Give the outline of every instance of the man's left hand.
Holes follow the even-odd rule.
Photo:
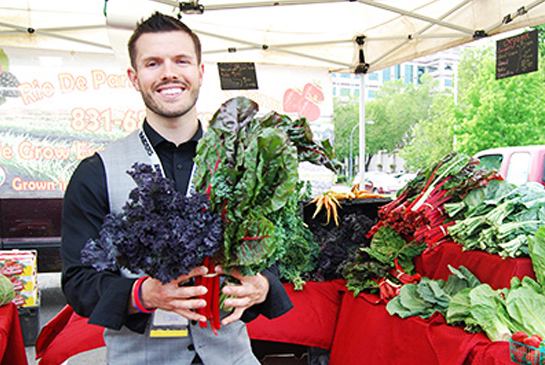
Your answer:
[[[231,296],[224,301],[224,306],[234,308],[233,313],[223,319],[221,323],[223,325],[227,325],[236,321],[239,320],[246,309],[256,304],[264,302],[267,296],[269,289],[269,283],[267,278],[261,274],[259,274],[252,276],[242,276],[239,271],[236,270],[228,274],[231,276],[239,280],[240,284],[227,283],[222,290],[223,294]],[[216,270],[219,274],[224,274],[224,273],[221,267],[217,267]]]

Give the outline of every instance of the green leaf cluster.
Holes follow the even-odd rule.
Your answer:
[[[541,225],[545,224],[545,190],[541,184],[529,182],[518,187],[505,181],[495,179],[490,181],[487,186],[471,190],[461,203],[445,204],[446,212],[452,217],[458,217],[454,224],[448,228],[449,235],[467,250],[480,250],[506,257],[528,256],[528,236],[533,236]]]
[[[5,276],[1,274],[0,275],[0,306],[3,306],[11,302],[15,297],[15,293],[13,284],[10,280],[10,279]]]
[[[536,280],[541,286],[545,287],[545,225],[537,229],[535,235],[528,237],[528,244],[529,254],[531,258]]]
[[[462,266],[456,269],[448,265],[452,273],[446,281],[442,280],[434,280],[424,277],[418,284],[406,284],[401,287],[399,295],[395,297],[387,304],[386,308],[391,315],[397,315],[403,318],[414,316],[419,316],[422,318],[428,318],[436,312],[446,313],[453,297],[464,289],[476,287],[480,282],[469,270]]]
[[[414,273],[414,267],[413,258],[421,254],[425,248],[425,244],[409,244],[392,228],[388,226],[383,226],[374,234],[369,247],[361,247],[357,250],[355,258],[348,262],[343,269],[343,276],[346,281],[347,289],[353,292],[355,296],[366,290],[373,289],[377,287],[376,279],[380,279],[386,277],[391,269],[395,267],[395,260],[404,269],[405,273],[410,274]]]
[[[507,341],[515,331],[525,331],[532,334],[545,335],[545,297],[543,287],[530,277],[519,278],[515,277],[511,279],[509,288],[495,290],[488,284],[482,283],[468,270],[461,265],[457,270],[449,266],[452,273],[446,283],[442,280],[434,280],[424,277],[419,284],[407,284],[402,287],[399,294],[387,304],[387,309],[390,314],[406,318],[413,316],[419,316],[423,318],[429,318],[433,313],[438,312],[445,316],[446,322],[451,325],[462,326],[469,332],[475,332],[484,331],[489,339],[493,341]]]
[[[195,178],[196,191],[209,193],[212,209],[222,215],[225,223],[224,240],[223,265],[226,270],[237,268],[244,274],[249,275],[260,271],[277,261],[284,251],[277,228],[271,219],[271,215],[284,208],[296,190],[298,179],[298,163],[303,160],[333,168],[336,166],[329,142],[315,143],[312,139],[312,134],[305,119],[293,121],[288,117],[273,112],[262,117],[257,117],[258,109],[257,103],[244,97],[238,97],[226,101],[213,116],[208,131],[199,142],[195,162],[198,167]]]
[[[282,257],[277,264],[280,274],[280,279],[294,283],[294,290],[302,290],[305,281],[302,277],[303,274],[311,271],[315,268],[321,248],[317,242],[315,242],[312,231],[308,228],[304,222],[300,202],[307,200],[308,194],[310,190],[310,185],[305,187],[303,182],[298,182],[298,189],[295,194],[291,195],[283,209],[279,210],[271,215],[271,220],[276,228],[275,236],[277,240],[281,241],[279,244],[283,249]]]
[[[446,315],[447,323],[454,325],[465,325],[467,331],[483,330],[492,341],[507,341],[513,332],[524,331],[528,333],[545,335],[545,298],[542,286],[529,277],[525,277],[521,280],[515,276],[510,283],[510,288],[494,290],[487,284],[482,284],[474,288],[464,290],[453,297]]]

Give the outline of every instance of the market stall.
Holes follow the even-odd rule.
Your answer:
[[[356,297],[345,288],[339,279],[333,282],[309,283],[302,292],[294,292],[288,284],[287,290],[296,305],[291,314],[271,321],[261,317],[248,325],[252,338],[256,339],[320,347],[331,351],[330,364],[360,364],[364,353],[367,364],[510,364],[509,345],[506,341],[492,342],[481,332],[474,334],[465,332],[463,328],[446,324],[445,319],[438,313],[427,319],[415,318],[402,319],[387,312],[385,304],[376,294],[361,294]],[[464,251],[457,244],[445,244],[423,254],[417,258],[418,271],[435,279],[446,279],[449,273],[448,265],[463,265],[472,269],[479,278],[486,279],[495,287],[504,287],[513,276],[522,277],[526,276],[535,277],[529,258],[503,259],[499,256],[477,251]]]
[[[419,318],[402,319],[389,314],[377,295],[361,294],[356,297],[346,289],[344,280],[307,283],[302,291],[293,291],[293,284],[284,284],[294,304],[294,309],[282,317],[272,320],[261,317],[247,325],[251,339],[315,347],[331,350],[330,364],[360,364],[364,353],[368,364],[510,364],[508,342],[491,342],[483,333],[471,334],[458,327],[448,325],[442,316],[437,314],[426,320]],[[446,278],[449,264],[465,265],[475,270],[477,276],[490,279],[494,286],[500,287],[513,276],[534,276],[529,258],[505,259],[487,253],[475,251],[464,251],[456,244],[445,244],[418,257],[417,262],[418,272],[428,273],[434,278]],[[103,346],[102,328],[88,324],[87,320],[75,314],[70,307],[65,307],[54,320],[45,326],[37,345],[37,355],[42,358],[41,363],[45,365],[59,363],[79,353]],[[49,336],[53,337],[51,342],[43,341]],[[57,327],[52,326],[57,321]]]
[[[295,270],[292,264],[302,261],[296,255],[286,256],[279,267],[294,308],[284,316],[271,320],[260,317],[247,325],[252,340],[280,344],[290,344],[327,350],[331,365],[360,364],[363,355],[367,364],[511,364],[510,337],[517,329],[525,329],[532,334],[540,334],[540,324],[527,323],[534,317],[515,317],[520,311],[513,301],[538,300],[525,309],[539,314],[542,292],[543,272],[534,269],[544,264],[545,230],[539,229],[545,194],[544,186],[534,185],[514,187],[493,173],[479,170],[475,161],[466,156],[454,154],[446,157],[413,180],[395,200],[360,196],[351,202],[349,193],[337,211],[313,213],[312,204],[304,203],[303,214],[320,249],[311,271]],[[54,364],[80,352],[103,346],[102,329],[88,324],[68,307],[45,326],[37,344],[37,355],[42,357],[42,365]],[[471,314],[472,302],[464,302],[464,296],[480,290],[489,298],[480,303],[496,327],[491,327],[480,318],[473,318],[470,331],[464,322]],[[331,208],[340,195],[324,194],[317,200]],[[467,307],[467,313],[448,312],[451,302]],[[434,290],[423,294],[416,289],[421,283]],[[516,290],[527,290],[522,297],[510,297]],[[408,298],[413,301],[405,310],[399,311]],[[535,364],[525,357],[520,364]],[[503,319],[493,318],[502,311]]]

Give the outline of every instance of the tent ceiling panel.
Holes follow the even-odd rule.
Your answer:
[[[525,27],[545,23],[545,0],[314,0],[240,1],[196,0],[181,2],[170,0],[92,0],[81,1],[64,0],[0,0],[0,45],[91,52],[115,52],[127,62],[126,43],[137,22],[157,10],[174,16],[178,16],[200,35],[203,45],[203,57],[206,62],[234,62],[239,61],[326,68],[333,71],[353,72],[361,61],[357,39],[363,39],[363,57],[371,72],[473,41],[475,36],[492,35]],[[180,12],[180,2],[184,9],[193,8],[198,11]],[[28,32],[29,27],[36,31]]]

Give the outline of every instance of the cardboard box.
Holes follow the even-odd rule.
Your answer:
[[[15,298],[13,301],[17,306],[22,307],[39,306],[39,301],[37,275],[37,252],[33,250],[26,251],[14,250],[8,251],[0,251],[0,273],[6,276],[13,284],[16,294]]]

